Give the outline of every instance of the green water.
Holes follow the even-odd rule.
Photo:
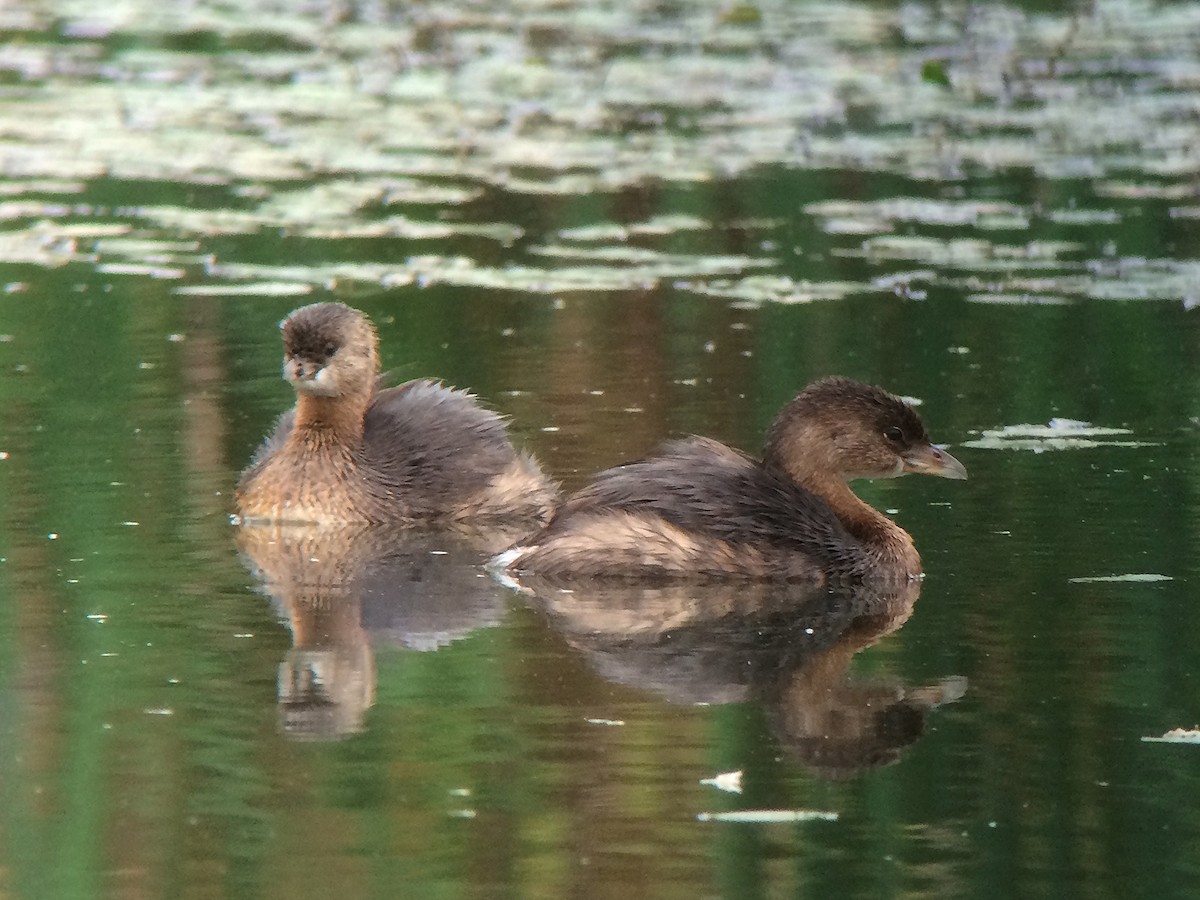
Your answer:
[[[1193,597],[1200,490],[1197,131],[1200,4],[1001,5],[756,3],[96,4],[12,0],[0,19],[0,897],[1191,897],[1200,869],[1200,747],[1142,740],[1200,723],[1200,613]],[[296,305],[340,298],[373,316],[394,378],[434,375],[476,391],[568,488],[677,434],[705,433],[752,451],[774,413],[806,381],[836,371],[918,398],[931,432],[971,470],[967,483],[914,478],[858,486],[914,535],[928,571],[919,595],[874,618],[863,598],[799,598],[739,589],[685,596],[521,595],[492,582],[477,564],[488,550],[444,536],[241,548],[228,519],[236,476],[291,395],[279,374],[278,320]],[[316,597],[299,589],[322,554],[356,574]],[[830,814],[792,822],[729,822],[710,816],[749,809]],[[829,721],[867,736],[833,754],[807,738]],[[740,770],[741,794],[701,782]],[[316,703],[304,689],[313,673],[333,689]]]

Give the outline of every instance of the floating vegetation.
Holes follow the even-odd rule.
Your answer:
[[[319,183],[305,188],[277,193],[259,207],[258,213],[265,221],[278,224],[351,219],[361,212],[368,203],[380,201],[382,194],[381,186],[370,182],[342,179],[336,181]]]
[[[994,223],[1003,222],[1007,226],[1027,228],[1029,224],[1028,212],[1013,204],[992,201],[940,200],[906,197],[898,197],[867,201],[832,200],[809,204],[803,208],[805,212],[819,218],[840,218],[873,219],[889,223],[914,223],[952,227],[970,226],[989,227]]]
[[[1143,736],[1140,741],[1147,742],[1190,744],[1200,744],[1200,728],[1185,729],[1181,728],[1175,728],[1158,737],[1150,736]]]
[[[969,302],[985,304],[1014,305],[1069,305],[1072,301],[1064,297],[1023,293],[996,292],[994,293],[979,293],[967,295],[965,299]]]
[[[1122,439],[1132,433],[1129,429],[1093,426],[1089,423],[1070,419],[1054,418],[1046,426],[1030,425],[1010,425],[997,429],[981,431],[979,438],[964,442],[962,446],[980,449],[1013,450],[1026,450],[1038,453],[1050,450],[1085,449],[1104,446],[1132,448],[1158,446],[1158,443]]]
[[[85,183],[81,181],[70,181],[50,179],[37,179],[31,180],[16,179],[0,182],[0,197],[20,196],[26,194],[46,194],[57,195],[80,194],[85,190]]]
[[[92,248],[99,256],[112,255],[132,257],[151,257],[164,260],[185,258],[192,259],[200,259],[195,254],[200,248],[200,243],[194,240],[184,241],[173,241],[158,239],[148,239],[129,236],[105,238],[95,241]]]
[[[716,822],[762,824],[778,824],[817,821],[837,821],[839,817],[838,813],[829,811],[805,810],[758,809],[717,812],[697,814],[697,820],[704,822]]]
[[[889,235],[869,239],[863,243],[860,253],[843,255],[861,255],[872,261],[894,260],[933,264],[943,267],[971,268],[992,258],[995,249],[991,242],[976,238],[940,239],[932,237],[901,235]]]
[[[209,284],[182,286],[173,289],[173,293],[188,296],[249,296],[272,297],[299,296],[311,293],[313,289],[312,285],[284,282],[255,282],[229,285],[219,284]]]
[[[0,171],[0,263],[118,266],[130,277],[156,278],[176,268],[219,282],[230,267],[265,261],[232,237],[326,242],[298,283],[323,284],[334,260],[363,272],[392,268],[374,281],[391,286],[460,280],[520,291],[619,290],[687,278],[685,289],[746,304],[834,299],[871,289],[844,284],[825,261],[830,256],[864,261],[872,281],[914,264],[934,270],[927,285],[960,289],[973,302],[1020,305],[1089,300],[1187,300],[1198,277],[1195,261],[1125,259],[1118,228],[1134,216],[1198,216],[1192,113],[1200,100],[1187,37],[1200,29],[1200,9],[1188,3],[1142,13],[1020,10],[1000,5],[953,7],[771,0],[732,6],[711,0],[656,9],[617,4],[588,10],[530,0],[510,0],[481,13],[453,1],[418,15],[384,8],[338,20],[257,0],[230,6],[202,0],[177,11],[139,0],[103,10],[77,0],[53,7],[17,0],[2,15],[23,38],[0,47],[0,74],[6,78]],[[802,170],[828,183],[777,219],[752,218],[762,210],[723,190],[695,203],[698,186],[727,184],[767,168]],[[1045,182],[1034,200],[999,199],[988,178],[1024,171]],[[70,246],[73,236],[43,224],[123,228],[131,242]],[[395,270],[409,240],[439,244],[420,251],[471,265]],[[796,223],[834,245],[813,254],[781,238]],[[1114,246],[1101,252],[1073,239],[1084,228],[1111,228]],[[530,204],[550,208],[561,198],[580,204],[561,218],[524,214]],[[562,272],[530,265],[528,255],[585,263]],[[862,176],[886,181],[892,196],[862,198]],[[641,195],[660,199],[623,208],[608,201]],[[736,228],[749,240],[736,246],[718,240]],[[479,239],[512,253],[484,258]],[[96,200],[124,195],[123,207]]]
[[[331,227],[301,227],[294,230],[295,234],[303,237],[336,240],[346,238],[376,238],[387,237],[410,240],[443,240],[454,237],[481,237],[506,245],[512,244],[523,235],[521,227],[504,223],[480,223],[428,222],[414,221],[400,215],[377,221],[347,224]]]
[[[48,267],[62,266],[78,258],[75,241],[58,234],[48,233],[37,228],[11,232],[0,232],[0,263],[25,263]]]
[[[1085,226],[1102,225],[1113,225],[1120,224],[1122,220],[1121,214],[1113,209],[1092,209],[1073,208],[1051,210],[1046,213],[1046,219],[1056,224]]]
[[[1048,264],[1057,266],[1061,256],[1076,253],[1083,247],[1075,242],[1031,241],[1019,245],[1001,244],[978,238],[939,239],[934,237],[909,235],[885,235],[865,240],[859,252],[841,252],[846,256],[862,255],[871,260],[903,260],[936,265],[948,269],[1009,270],[1017,271]]]
[[[1171,576],[1151,573],[1132,573],[1119,575],[1078,577],[1067,579],[1071,583],[1150,583],[1174,580]]]
[[[722,791],[741,794],[743,790],[743,770],[738,770],[721,773],[709,778],[701,779],[699,783],[703,785],[710,786]]]
[[[156,279],[177,279],[185,277],[186,273],[184,269],[164,267],[151,264],[135,263],[101,263],[94,268],[98,273],[103,274],[145,276]]]
[[[819,283],[797,282],[785,276],[772,276],[762,275],[735,279],[722,279],[700,282],[677,282],[674,286],[678,289],[701,295],[732,300],[736,306],[743,308],[759,306],[765,303],[806,303],[821,300],[836,300],[854,294],[870,291],[869,285],[850,282],[835,282]]]
[[[620,225],[613,223],[604,223],[561,230],[558,234],[564,240],[583,242],[600,242],[623,241],[636,236],[661,236],[684,232],[709,230],[713,224],[697,217],[682,215],[663,215],[654,217],[643,222],[626,225]]]
[[[740,273],[749,269],[771,267],[772,260],[740,256],[669,254],[653,250],[621,245],[595,248],[566,245],[535,246],[528,252],[536,256],[575,259],[586,261],[631,265],[662,276],[702,276]]]

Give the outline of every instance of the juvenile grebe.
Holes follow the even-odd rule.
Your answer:
[[[297,406],[283,415],[240,478],[236,494],[237,510],[243,519],[329,524],[444,523],[468,521],[477,523],[527,520],[531,526],[546,521],[555,506],[557,490],[532,457],[514,450],[501,417],[479,406],[472,395],[422,378],[388,389],[377,389],[379,363],[376,331],[365,314],[339,303],[318,303],[295,310],[281,324],[284,347],[283,377],[296,388]]]
[[[908,404],[885,390],[842,377],[830,377],[811,384],[781,410],[769,428],[761,462],[706,437],[668,443],[663,455],[600,472],[592,483],[568,499],[545,528],[495,559],[494,564],[514,572],[526,571],[547,576],[591,576],[631,578],[732,576],[813,580],[917,577],[922,569],[911,537],[898,525],[857,497],[846,482],[856,478],[887,478],[914,472],[956,479],[967,478],[966,468],[948,453],[933,446],[921,420]]]

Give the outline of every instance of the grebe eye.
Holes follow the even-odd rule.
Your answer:
[[[884,437],[890,442],[898,444],[903,440],[903,432],[898,426],[890,426],[884,430]]]
[[[325,345],[325,354],[328,358],[336,353],[337,347],[334,343],[330,342]]]

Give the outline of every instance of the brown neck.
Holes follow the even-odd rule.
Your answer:
[[[807,418],[783,419],[781,414],[769,430],[764,451],[764,465],[784,471],[796,483],[827,501],[836,517],[879,564],[900,565],[910,576],[921,572],[919,558],[909,535],[894,522],[854,494],[841,471],[835,437],[831,438],[828,428]]]
[[[300,393],[297,400],[295,425],[292,434],[294,440],[302,440],[310,444],[315,437],[322,443],[334,443],[356,446],[362,442],[365,415],[367,404],[348,397],[321,397]]]
[[[831,473],[791,473],[793,477],[800,485],[826,500],[837,518],[847,529],[881,563],[902,564],[911,575],[921,572],[919,557],[909,534],[889,518],[859,498],[841,476]]]

